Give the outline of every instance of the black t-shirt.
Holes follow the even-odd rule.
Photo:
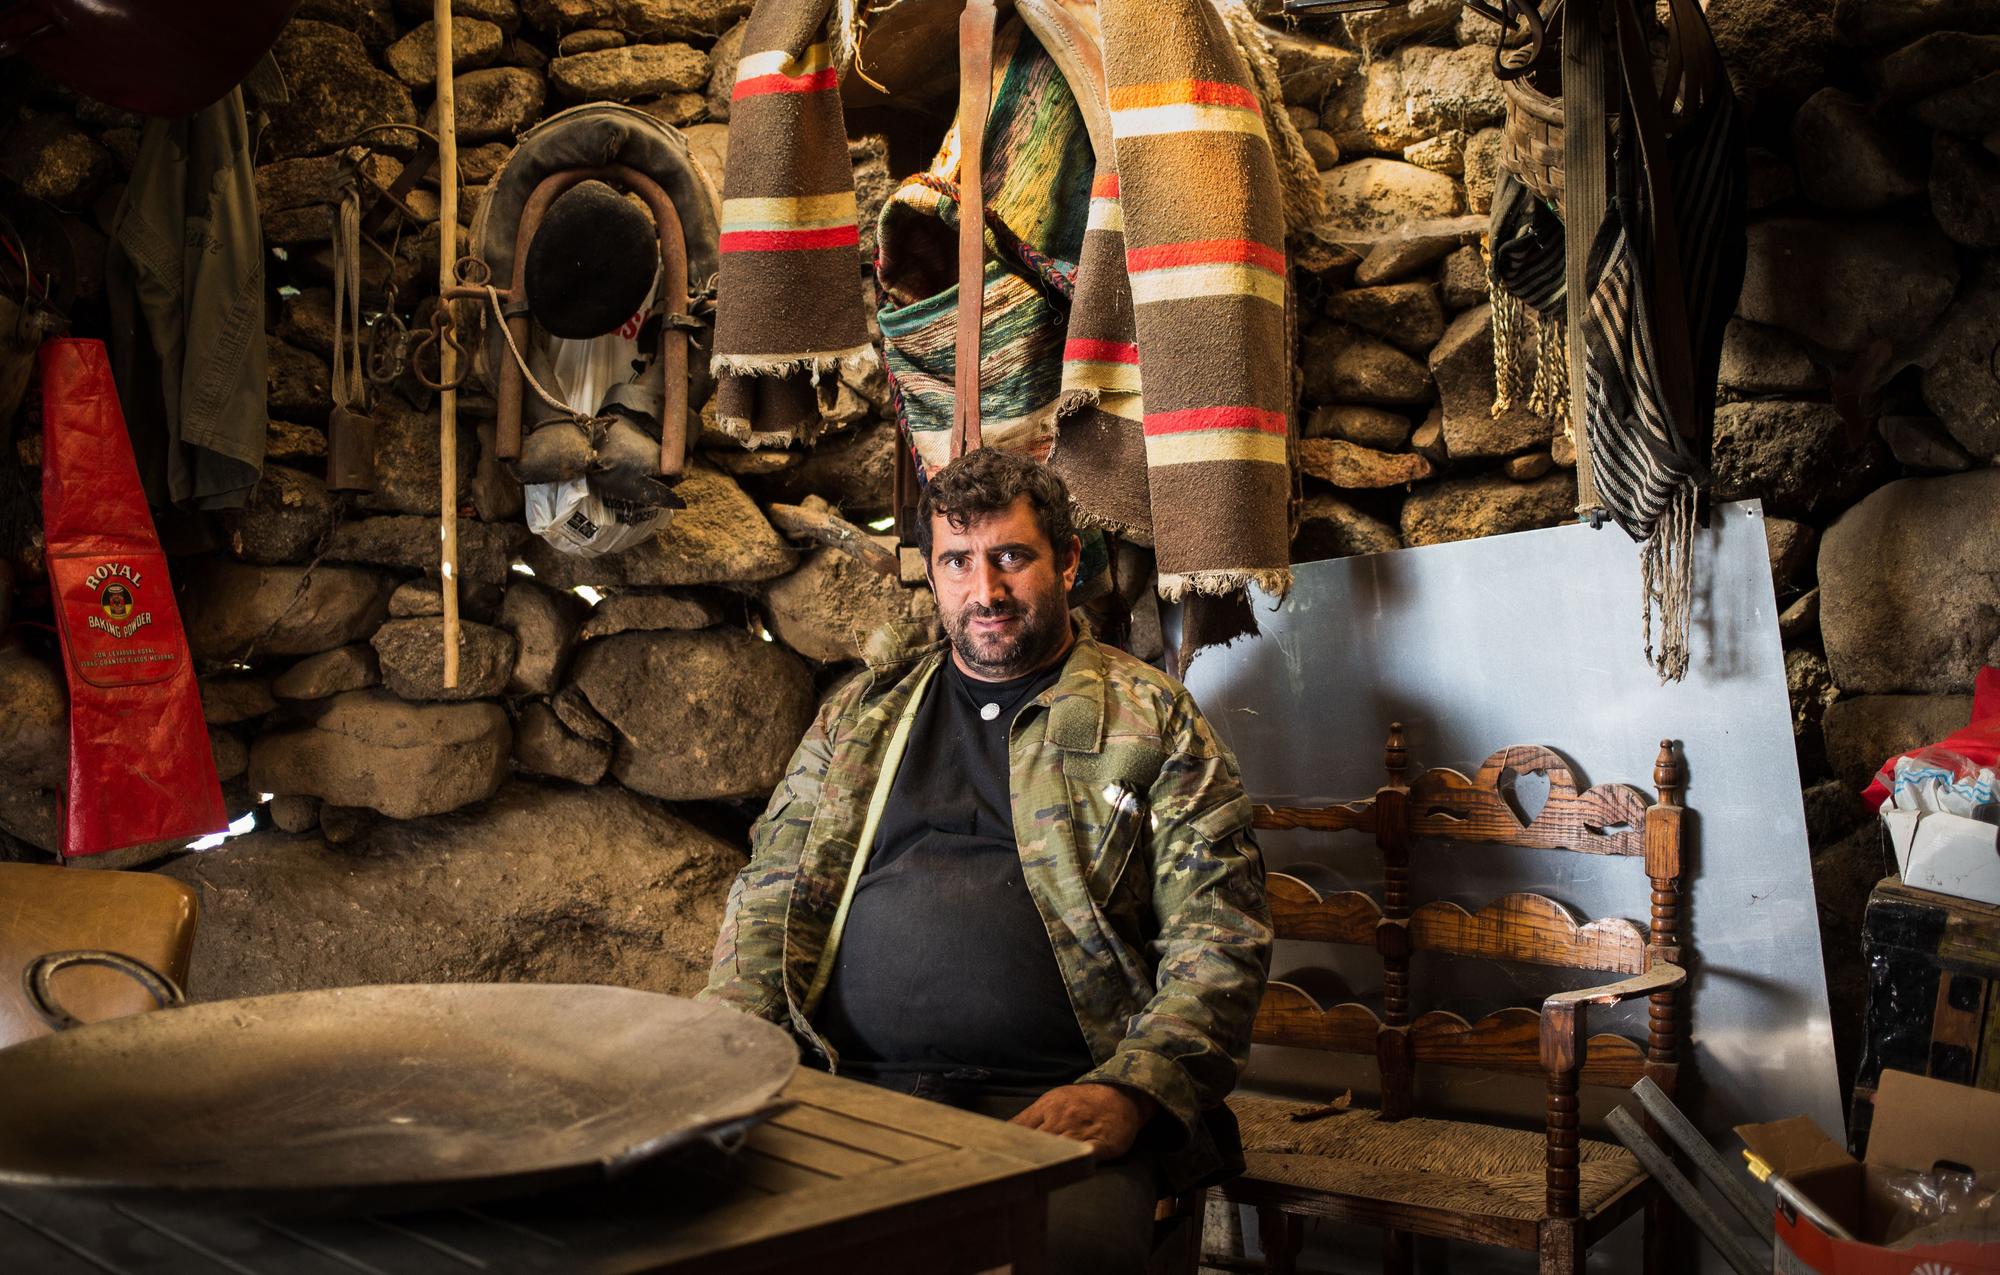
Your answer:
[[[968,679],[949,658],[925,691],[850,910],[817,1025],[846,1065],[861,1073],[937,1072],[999,1085],[1050,1086],[1071,1082],[1093,1066],[1039,912],[1023,880],[1010,806],[1008,737],[1015,715],[1057,680],[1061,666],[997,684]]]

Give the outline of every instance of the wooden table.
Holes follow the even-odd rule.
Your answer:
[[[1080,1144],[813,1071],[801,1070],[783,1092],[796,1105],[751,1133],[734,1153],[706,1150],[605,1183],[463,1209],[386,1218],[330,1221],[212,1218],[145,1205],[109,1205],[17,1189],[0,1190],[0,1271],[58,1275],[93,1272],[307,1275],[403,1275],[476,1271],[550,1273],[864,1271],[895,1275],[950,1275],[1003,1270],[1042,1275],[1047,1194],[1089,1175],[1088,1150]]]

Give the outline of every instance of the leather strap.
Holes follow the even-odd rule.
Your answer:
[[[960,22],[960,98],[957,118],[960,144],[958,273],[959,285],[955,350],[956,390],[950,453],[952,460],[982,445],[979,405],[981,382],[979,362],[983,319],[984,238],[983,133],[990,112],[997,0],[967,0]]]

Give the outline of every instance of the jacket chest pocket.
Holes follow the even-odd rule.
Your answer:
[[[1086,835],[1089,852],[1085,863],[1087,888],[1093,900],[1101,906],[1111,905],[1115,897],[1138,892],[1139,878],[1144,875],[1143,865],[1134,866],[1135,853],[1150,820],[1150,809],[1139,791],[1127,783],[1116,781],[1103,785],[1090,802],[1093,817],[1088,826],[1080,825],[1078,830]]]

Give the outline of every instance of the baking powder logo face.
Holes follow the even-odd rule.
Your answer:
[[[101,614],[88,616],[88,626],[119,639],[128,638],[153,621],[150,611],[135,612],[142,576],[123,563],[108,562],[99,565],[86,579],[85,586],[96,593]]]

